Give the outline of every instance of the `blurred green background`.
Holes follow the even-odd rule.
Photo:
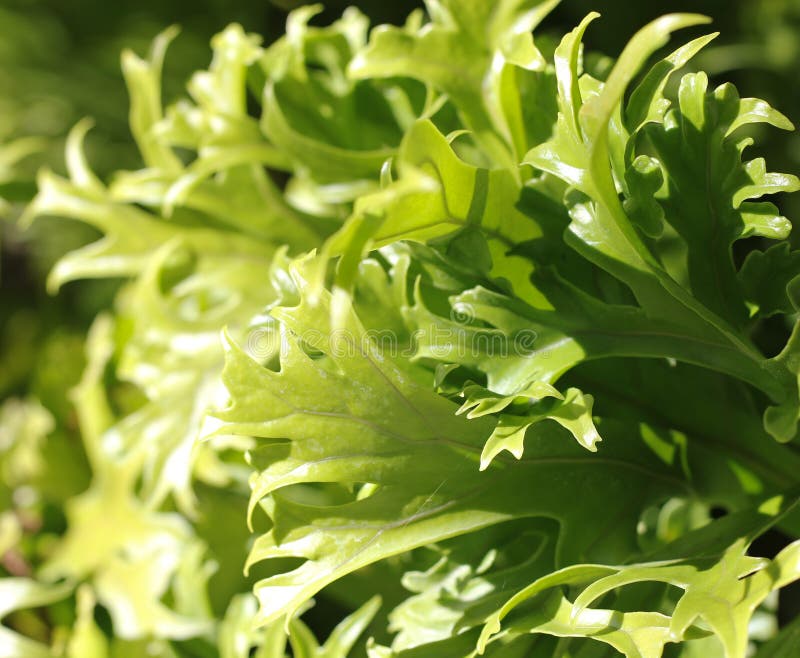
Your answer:
[[[119,66],[120,51],[126,47],[145,53],[153,36],[172,22],[182,26],[182,34],[169,51],[164,78],[164,102],[178,98],[189,73],[208,64],[210,37],[234,20],[270,42],[283,33],[287,12],[303,3],[292,0],[197,0],[189,4],[183,0],[0,0],[0,200],[0,323],[0,401],[12,395],[34,394],[68,427],[71,419],[64,392],[75,382],[81,369],[81,337],[97,311],[110,305],[116,284],[98,281],[69,283],[56,298],[45,293],[46,272],[60,255],[96,237],[83,225],[38,220],[30,231],[22,233],[15,223],[25,203],[35,192],[35,172],[43,165],[62,171],[64,135],[83,116],[93,117],[97,124],[87,144],[90,163],[102,177],[114,170],[139,167],[127,127],[128,101]],[[709,15],[722,35],[697,63],[718,82],[733,80],[743,95],[762,97],[798,123],[800,119],[800,86],[796,82],[800,59],[800,0],[664,0],[652,3],[634,3],[627,0],[565,0],[541,29],[558,35],[570,29],[592,8],[604,14],[603,22],[589,32],[587,42],[592,49],[613,57],[636,29],[666,11],[693,11]],[[331,0],[315,22],[324,23],[338,17],[347,5],[356,5],[376,23],[401,21],[420,3],[409,0]],[[762,152],[775,170],[795,172],[800,171],[800,137],[767,130],[762,138]],[[790,218],[800,213],[796,200],[782,208]]]

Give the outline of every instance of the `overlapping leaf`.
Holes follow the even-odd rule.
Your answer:
[[[785,235],[786,222],[765,206],[759,206],[762,215],[741,216],[740,208],[747,198],[797,188],[794,176],[765,174],[763,161],[756,160],[739,171],[739,148],[728,138],[738,127],[761,120],[786,128],[787,121],[763,102],[746,99],[740,103],[725,86],[717,100],[707,100],[703,74],[685,77],[679,96],[679,109],[665,113],[664,98],[645,79],[645,89],[631,99],[640,104],[643,95],[659,106],[652,118],[664,120],[646,127],[662,160],[657,162],[636,160],[638,169],[617,170],[625,165],[624,153],[635,153],[617,119],[623,95],[643,63],[674,29],[703,22],[703,18],[692,15],[668,15],[643,28],[628,45],[605,83],[579,78],[578,55],[583,32],[596,15],[589,15],[579,27],[563,39],[556,53],[560,110],[557,128],[551,141],[534,148],[526,157],[527,163],[559,177],[576,189],[566,197],[572,219],[566,239],[582,255],[628,285],[646,316],[660,322],[681,324],[690,340],[715,345],[731,355],[706,365],[737,375],[766,391],[779,404],[796,409],[798,402],[797,383],[790,367],[757,356],[758,368],[774,380],[770,384],[753,370],[748,374],[727,369],[741,356],[751,360],[755,354],[748,337],[737,330],[736,318],[712,300],[735,294],[742,311],[745,307],[731,260],[730,243],[745,234],[748,221],[754,231],[774,237]],[[714,286],[714,293],[684,289],[658,260],[658,253],[650,249],[636,229],[644,223],[645,233],[655,233],[662,214],[667,222],[685,239],[690,260],[698,260],[689,270],[704,268],[695,286]],[[666,186],[674,176],[673,197],[686,207],[642,205],[648,189],[655,189],[653,176],[664,177]],[[679,182],[682,175],[688,184],[686,159],[693,159],[693,167],[711,155],[721,158],[718,175],[708,165],[690,176],[694,189]],[[714,259],[724,259],[731,290],[723,295],[717,288],[721,279],[707,268]],[[779,439],[789,440],[797,429],[789,420],[780,425],[766,417],[764,426]],[[615,180],[640,187],[627,201],[629,218],[617,192]],[[713,259],[705,255],[711,231],[721,242]],[[716,229],[718,213],[726,213],[727,239]],[[672,150],[661,156],[659,136],[668,134]],[[680,130],[675,123],[681,111],[695,117],[694,124],[687,118]],[[717,210],[708,207],[709,190],[714,190]],[[686,57],[672,55],[666,70]],[[709,110],[709,125],[704,124],[706,106],[718,109]],[[637,105],[631,115],[647,117]],[[685,134],[696,122],[695,136]],[[771,224],[778,231],[766,231]],[[679,150],[683,159],[674,159]],[[718,146],[708,144],[712,138]]]
[[[462,2],[431,0],[426,3],[432,22],[422,26],[411,21],[404,27],[383,27],[373,32],[368,48],[359,53],[351,64],[350,73],[359,78],[403,76],[418,79],[450,97],[463,115],[466,127],[473,131],[488,157],[504,167],[516,167],[515,149],[524,151],[527,142],[520,89],[516,84],[516,68],[539,71],[545,68],[546,61],[534,45],[531,32],[554,6],[555,2],[540,3],[523,0],[506,0],[491,4],[473,0]]]
[[[502,619],[524,603],[525,612],[515,612],[508,631],[539,633],[568,637],[586,636],[611,645],[628,658],[659,658],[667,643],[701,638],[707,634],[704,625],[694,625],[701,620],[720,639],[726,658],[744,658],[748,649],[748,624],[756,608],[772,591],[800,578],[797,543],[790,544],[772,560],[746,555],[749,542],[778,518],[793,508],[797,500],[793,495],[789,500],[778,498],[764,501],[758,509],[744,512],[686,535],[661,551],[666,560],[620,567],[593,565],[576,565],[544,576],[521,591],[502,606],[485,627],[478,647],[482,650],[493,633],[500,631]],[[605,595],[631,584],[645,582],[667,583],[684,590],[668,615],[655,612],[622,612],[588,607]],[[572,602],[560,592],[564,585],[579,593]],[[739,537],[727,548],[725,543]],[[693,556],[675,559],[679,555]]]
[[[272,311],[288,327],[280,372],[269,371],[231,344],[224,379],[232,397],[232,407],[219,415],[225,432],[262,438],[251,457],[259,473],[253,478],[252,508],[260,501],[273,523],[271,530],[257,540],[249,562],[279,557],[303,557],[304,563],[293,571],[267,579],[257,586],[262,622],[291,611],[332,580],[373,561],[422,545],[514,518],[533,516],[555,517],[563,524],[557,559],[571,561],[579,555],[627,551],[642,502],[687,487],[680,474],[649,456],[619,434],[606,445],[602,470],[589,452],[564,437],[556,423],[531,437],[523,460],[512,466],[499,457],[482,473],[478,473],[479,456],[493,423],[456,417],[453,404],[422,387],[377,350],[352,312],[332,327],[329,300],[325,294],[316,305],[306,298],[298,307]],[[369,482],[369,495],[352,497],[326,507],[307,502],[295,486],[306,483],[336,483],[346,488]],[[612,501],[618,510],[615,522],[632,530],[597,538],[604,521],[597,514]],[[554,502],[563,494],[579,498],[583,504],[568,511]],[[305,344],[324,355],[314,359],[302,349]],[[641,492],[635,501],[628,494],[632,486]]]
[[[598,641],[630,658],[659,658],[669,643],[717,642],[728,658],[743,658],[751,614],[767,595],[798,577],[796,543],[769,562],[746,554],[754,537],[774,524],[797,537],[798,516],[790,512],[798,460],[793,450],[768,438],[792,439],[799,417],[800,329],[774,359],[759,351],[761,318],[795,314],[797,260],[786,244],[789,222],[759,196],[797,188],[796,178],[768,173],[762,160],[742,163],[742,131],[757,122],[789,129],[788,120],[761,101],[738,97],[729,85],[709,93],[704,73],[685,74],[674,98],[669,79],[715,36],[690,40],[636,78],[672,31],[704,22],[696,15],[666,15],[635,35],[607,76],[582,55],[582,38],[594,14],[563,39],[549,64],[530,34],[555,3],[430,1],[402,27],[379,27],[367,38],[367,19],[354,9],[326,28],[313,23],[318,6],[292,13],[285,37],[268,47],[235,24],[214,38],[212,65],[191,78],[188,98],[164,109],[159,78],[171,29],[158,38],[147,60],[127,52],[122,61],[131,96],[131,128],[146,167],[103,184],[85,162],[81,143],[89,124],[75,129],[67,152],[69,179],[45,171],[29,215],[54,214],[88,223],[105,233],[100,241],[63,259],[52,274],[52,288],[77,277],[129,276],[118,297],[113,335],[102,319],[95,333],[89,369],[75,397],[93,484],[66,507],[67,531],[48,555],[40,578],[67,578],[66,593],[79,584],[76,623],[64,647],[70,658],[154,652],[172,658],[195,651],[231,658],[294,656],[344,658],[377,612],[377,600],[364,604],[321,645],[298,617],[321,590],[353,610],[367,598],[349,586],[368,582],[397,605],[385,618],[395,641],[367,642],[369,656],[416,658],[450,656],[597,656]],[[241,546],[212,555],[203,538],[237,505],[245,470],[252,470],[250,512],[255,538],[248,565],[258,572],[255,597],[237,596],[226,606],[207,593],[250,586],[228,575],[215,588],[213,560],[240,556]],[[730,254],[734,241],[752,235],[780,240],[771,250],[751,251],[738,271]],[[214,420],[202,419],[210,406],[226,404],[219,382],[225,328],[227,407]],[[109,644],[93,618],[97,604],[108,611],[116,640]],[[133,383],[137,395],[110,401],[105,387]],[[39,656],[51,651],[3,628],[4,635]],[[202,506],[214,486],[231,489],[230,502]],[[396,582],[405,564],[407,597],[401,604]],[[734,513],[711,523],[712,505]],[[413,560],[433,550],[437,563]],[[768,505],[737,514],[766,496]]]

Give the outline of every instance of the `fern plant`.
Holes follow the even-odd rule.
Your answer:
[[[531,35],[556,2],[430,0],[403,25],[374,27],[354,8],[328,27],[312,25],[317,5],[292,12],[283,38],[268,46],[235,24],[214,38],[212,64],[189,80],[186,97],[162,107],[160,72],[174,28],[158,36],[147,59],[126,51],[121,62],[131,98],[130,124],[144,167],[100,181],[82,153],[89,122],[77,124],[67,144],[68,178],[43,170],[24,222],[46,215],[89,223],[104,237],[60,260],[48,280],[53,291],[74,278],[124,278],[114,309],[97,318],[87,342],[87,368],[72,396],[91,480],[85,491],[27,501],[29,515],[64,508],[65,530],[58,536],[39,536],[11,514],[3,537],[29,572],[2,581],[0,656],[205,656],[274,658],[296,656],[597,658],[794,656],[800,650],[797,622],[777,628],[778,592],[800,577],[799,455],[795,444],[800,408],[799,257],[789,244],[791,224],[765,196],[800,189],[796,176],[769,172],[763,159],[747,155],[759,124],[792,131],[790,120],[761,100],[739,96],[730,83],[714,87],[690,62],[716,35],[700,35],[662,53],[673,32],[705,25],[702,15],[668,14],[636,32],[615,61],[584,54],[582,42],[595,13],[555,44]],[[3,464],[38,464],[50,454],[46,412],[30,400],[4,410]],[[350,614],[321,646],[301,618],[316,596]],[[36,488],[43,469],[9,466],[4,481],[13,507],[20,487]],[[50,605],[55,635],[26,633],[25,610]],[[766,532],[786,539],[780,551],[761,555],[752,544]]]

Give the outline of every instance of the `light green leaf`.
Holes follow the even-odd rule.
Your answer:
[[[111,612],[116,634],[127,639],[134,639],[160,632],[166,637],[189,637],[208,631],[208,619],[182,616],[166,608],[160,601],[182,561],[191,558],[191,527],[179,514],[150,510],[135,494],[135,487],[140,471],[135,455],[117,461],[105,451],[101,438],[112,420],[101,377],[111,354],[111,327],[107,319],[96,324],[88,348],[88,367],[74,395],[86,450],[93,472],[93,482],[87,491],[69,500],[66,506],[68,529],[39,574],[46,583],[65,578],[72,582],[94,576],[98,598]]]
[[[177,35],[179,30],[175,25],[160,34],[154,41],[148,59],[144,60],[129,50],[124,51],[122,57],[122,69],[131,98],[130,119],[131,130],[144,160],[147,166],[160,168],[166,171],[177,171],[180,167],[180,160],[170,149],[159,142],[154,132],[155,125],[162,119],[161,86],[161,74],[164,58],[169,44]]]
[[[494,4],[471,0],[465,3],[432,1],[427,4],[432,22],[416,30],[384,26],[373,31],[368,48],[357,54],[350,66],[349,73],[358,79],[402,76],[418,79],[451,98],[463,117],[465,125],[474,133],[489,157],[508,168],[516,166],[515,147],[525,149],[524,127],[520,125],[521,99],[513,78],[515,68],[542,70],[546,62],[535,47],[530,32],[557,3],[551,2],[536,3],[525,0],[503,0]]]
[[[687,64],[700,50],[717,37],[719,33],[713,33],[695,39],[680,47],[669,55],[652,66],[642,80],[631,93],[630,98],[624,109],[626,125],[631,134],[637,133],[646,123],[663,121],[665,113],[669,108],[671,103],[664,95],[665,89],[673,74]]]
[[[367,628],[380,607],[382,601],[378,595],[368,601],[337,625],[315,655],[318,658],[347,658],[350,654],[357,641]]]
[[[18,610],[48,605],[56,602],[68,596],[72,588],[72,583],[64,583],[57,585],[46,585],[28,578],[19,578],[6,577],[0,579],[0,620],[4,619],[8,614]],[[0,626],[0,658],[18,658],[22,656],[34,658],[54,658],[50,647],[21,635],[4,626]]]
[[[592,419],[592,409],[593,399],[591,395],[586,395],[576,388],[571,388],[552,402],[548,401],[535,404],[523,414],[500,414],[497,425],[485,445],[481,457],[481,470],[485,470],[493,459],[503,450],[507,450],[518,459],[522,458],[524,447],[524,440],[528,429],[544,420],[553,420],[569,431],[581,446],[593,452],[597,450],[597,444],[601,439]]]
[[[481,636],[479,650],[483,649],[492,636],[501,631],[501,620],[517,607],[525,606],[509,623],[509,631],[552,634],[559,636],[587,636],[610,644],[629,658],[659,658],[666,643],[702,637],[707,633],[696,622],[702,620],[721,641],[727,658],[744,658],[747,650],[748,623],[756,608],[771,592],[800,577],[797,558],[798,545],[792,543],[773,560],[747,556],[746,551],[750,541],[797,505],[796,495],[765,500],[758,509],[742,512],[690,533],[661,552],[667,560],[617,567],[594,565],[575,565],[540,578],[510,599],[490,619]],[[591,604],[611,592],[641,582],[663,582],[685,590],[669,614],[635,612],[631,613],[589,608]],[[573,602],[563,596],[559,588],[565,584],[580,592]],[[741,538],[726,546],[733,537]],[[689,557],[674,559],[681,554]]]
[[[28,399],[7,398],[0,407],[0,474],[3,486],[12,489],[20,485],[31,484],[34,479],[41,474],[44,468],[44,445],[46,438],[55,428],[55,420],[48,410],[44,408],[38,400]]]
[[[667,220],[678,232],[687,244],[689,281],[693,295],[711,309],[734,324],[741,323],[746,314],[731,255],[731,243],[738,238],[756,235],[778,239],[787,237],[790,225],[771,204],[747,201],[765,194],[800,189],[797,179],[788,175],[767,173],[763,158],[740,164],[741,151],[737,143],[730,137],[731,127],[757,121],[758,117],[748,115],[732,86],[726,84],[707,94],[705,74],[689,74],[682,79],[679,94],[679,107],[667,113],[664,123],[648,125],[646,132],[664,168],[668,190],[667,197],[661,200]]]
[[[683,485],[640,451],[628,452],[624,442],[606,437],[608,459],[597,460],[573,441],[558,437],[562,430],[555,423],[530,438],[525,458],[513,467],[499,457],[482,473],[478,473],[479,454],[492,426],[483,419],[467,420],[455,415],[456,406],[419,385],[375,348],[351,311],[340,308],[336,325],[332,324],[329,296],[323,294],[316,304],[304,299],[300,306],[272,311],[287,327],[280,373],[267,370],[230,344],[224,378],[232,398],[232,406],[218,415],[224,424],[219,432],[261,437],[250,458],[259,472],[252,481],[251,511],[260,502],[274,526],[256,540],[249,563],[280,557],[299,557],[305,561],[295,570],[263,580],[255,588],[261,604],[260,623],[291,613],[327,583],[359,567],[406,550],[520,516],[561,516],[565,509],[552,507],[556,497],[567,495],[584,501],[564,516],[558,559],[573,559],[586,550],[605,552],[608,538],[621,550],[621,535],[597,540],[602,512],[609,504],[618,505],[617,522],[634,524],[635,509],[658,492],[681,490]],[[376,484],[369,496],[321,506],[294,497],[302,490],[294,485],[311,483]],[[325,356],[312,360],[301,347],[301,341]],[[553,465],[563,459],[570,467],[563,472]],[[630,497],[632,486],[641,495]],[[520,499],[521,486],[529,491]]]
[[[663,206],[664,219],[682,236],[688,252],[689,291],[681,286],[663,267],[656,252],[643,242],[619,197],[614,179],[623,181],[626,171],[612,171],[626,160],[617,154],[626,151],[633,160],[637,152],[617,142],[626,136],[615,128],[625,90],[646,60],[674,29],[704,22],[704,18],[691,14],[666,16],[645,27],[630,41],[605,83],[595,83],[596,92],[581,100],[577,64],[577,32],[567,36],[562,43],[563,61],[559,74],[560,116],[553,139],[529,152],[525,162],[560,178],[576,188],[564,198],[572,219],[565,241],[593,263],[626,284],[633,293],[645,316],[663,324],[676,323],[683,326],[692,340],[729,346],[722,351],[755,356],[749,337],[738,331],[748,317],[731,256],[731,242],[747,234],[783,237],[788,224],[767,205],[755,205],[745,200],[776,191],[796,189],[797,181],[791,176],[767,174],[761,161],[740,165],[741,146],[724,137],[740,110],[738,97],[728,84],[707,96],[705,74],[686,74],[679,90],[679,107],[666,114],[663,123],[648,123],[645,131],[655,147],[667,188]],[[790,370],[756,355],[761,372],[771,372],[772,384],[745,375],[746,380],[764,389],[775,403],[797,406],[797,384]],[[790,425],[793,411],[786,415],[779,430],[775,421],[764,420],[777,436],[788,438],[796,432]],[[642,199],[625,199],[634,219]],[[661,213],[651,204],[647,228],[655,228],[653,220]],[[764,111],[750,116],[745,121],[762,120]],[[720,356],[718,363],[732,364],[733,358]]]
[[[460,159],[446,139],[430,121],[419,121],[413,126],[404,139],[397,157],[398,180],[376,193],[363,196],[357,201],[354,212],[342,229],[326,243],[325,254],[330,256],[343,254],[339,268],[341,285],[347,287],[351,282],[353,264],[368,250],[403,240],[428,241],[468,227],[480,227],[488,239],[495,277],[504,277],[523,261],[508,253],[516,242],[534,239],[542,234],[535,222],[516,208],[521,188],[508,171],[500,169],[488,170],[472,166]],[[538,300],[540,296],[533,287],[524,268],[515,279],[515,290],[524,297]]]
[[[647,156],[639,155],[625,172],[625,180],[629,194],[623,205],[625,211],[631,219],[647,236],[656,238],[660,236],[663,230],[664,211],[655,196],[662,186],[664,181],[663,174],[658,161]]]
[[[77,617],[73,631],[68,640],[66,652],[67,658],[108,658],[109,645],[108,640],[95,621],[94,616],[96,602],[94,593],[88,585],[81,585],[77,591]]]
[[[264,112],[261,122],[262,131],[285,153],[294,159],[300,167],[306,166],[323,181],[338,180],[344,172],[354,178],[377,178],[384,161],[393,156],[396,150],[390,146],[379,148],[359,150],[347,148],[308,137],[304,134],[293,129],[281,108],[279,93],[280,87],[269,86],[265,89]]]

